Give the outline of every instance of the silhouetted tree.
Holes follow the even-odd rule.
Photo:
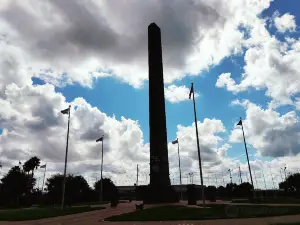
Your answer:
[[[288,191],[295,192],[296,192],[299,197],[300,191],[300,174],[298,173],[296,173],[294,174],[289,175],[285,181],[279,183],[279,187],[280,189],[284,189],[287,194]]]
[[[13,166],[8,172],[1,180],[2,184],[1,185],[1,198],[2,202],[6,205],[15,206],[19,206],[20,204],[21,197],[31,196],[30,195],[31,191],[33,188],[35,184],[35,178],[27,174],[23,171],[21,170],[19,166]]]
[[[251,197],[251,192],[252,194],[251,190],[253,189],[253,187],[250,183],[246,182],[243,183],[237,186],[237,195],[240,197]]]
[[[226,197],[226,188],[223,186],[219,186],[217,189],[218,196],[222,199],[225,197]]]
[[[115,184],[108,178],[104,178],[103,181],[102,193],[103,199],[104,201],[108,201],[112,199],[112,197],[116,197],[113,195],[116,195],[117,191]],[[96,182],[95,181],[94,187],[96,191],[100,194],[100,190],[101,180],[100,180]]]
[[[238,187],[236,183],[228,183],[226,186],[226,188],[227,196],[231,198],[235,196],[237,190],[237,186]]]
[[[211,201],[215,200],[216,198],[216,194],[217,188],[214,186],[208,186],[205,191],[206,195],[206,198]]]
[[[38,169],[38,168],[40,165],[40,159],[37,157],[35,156],[31,158],[24,163],[23,168],[24,172],[29,173],[31,170],[31,174],[33,178],[34,173],[34,170]]]
[[[65,201],[65,205],[69,204],[69,205],[82,202],[93,201],[97,201],[96,196],[97,195],[93,193],[93,191],[89,186],[86,180],[82,176],[78,176],[68,175],[66,178]],[[60,204],[61,202],[62,195],[63,175],[61,174],[56,174],[47,179],[46,186],[47,191],[48,191],[46,195],[46,202],[44,203],[53,204]]]

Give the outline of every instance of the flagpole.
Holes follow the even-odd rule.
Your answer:
[[[43,194],[44,187],[44,183],[46,171],[46,165],[45,167],[43,179],[42,188],[42,192]]]
[[[198,133],[197,121],[196,110],[195,100],[193,84],[192,82],[191,87],[191,91],[193,99],[194,116],[195,123],[196,135],[197,144],[198,156],[199,161],[200,177],[202,189],[202,197],[203,205],[205,208],[205,201],[204,188],[203,183],[202,166],[201,160],[200,147]]]
[[[103,175],[102,177],[103,169],[103,141],[104,137],[102,135],[102,148],[101,153],[102,151],[101,156],[101,176],[100,180],[101,178],[100,187],[100,202],[102,202],[103,198]]]
[[[251,169],[249,161],[249,159],[247,147],[245,137],[243,126],[243,123],[241,122],[242,129],[244,142],[245,149],[247,158],[248,165],[250,176],[251,182],[253,189],[253,196],[255,199],[255,188],[254,188],[252,176]],[[242,119],[240,116],[240,121],[242,121]]]
[[[181,196],[181,200],[183,200],[182,189],[182,178],[181,171],[180,156],[180,150],[179,141],[177,137],[178,150],[178,154],[179,166],[180,180],[180,188]]]
[[[67,137],[66,147],[65,158],[64,175],[63,181],[62,196],[61,208],[63,211],[64,207],[65,195],[66,177],[67,162],[68,152],[68,148],[69,132],[70,116],[70,111],[71,107],[69,104],[68,116],[68,120]]]

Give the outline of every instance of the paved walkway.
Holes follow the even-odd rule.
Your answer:
[[[254,225],[268,225],[276,223],[300,222],[300,215],[289,216],[262,218],[240,219],[236,219],[196,221],[170,221],[162,222],[158,221],[152,222],[106,222],[102,219],[112,216],[130,212],[135,210],[135,206],[136,202],[131,203],[123,203],[119,204],[117,208],[113,208],[107,207],[106,209],[89,212],[84,213],[53,218],[44,219],[32,221],[16,222],[0,222],[0,225],[158,225],[156,224],[163,225],[229,225],[227,224],[234,225]],[[181,204],[186,205],[186,202],[179,203],[174,204]],[[152,207],[148,205],[145,208]]]

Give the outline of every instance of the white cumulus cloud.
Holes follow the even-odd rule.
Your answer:
[[[287,31],[288,31],[292,32],[296,30],[296,27],[295,16],[292,15],[288,13],[284,14],[285,15],[275,17],[274,21],[275,25],[275,26],[279,32],[283,33]]]
[[[173,85],[169,85],[169,86],[165,88],[165,99],[171,102],[172,103],[176,103],[184,101],[189,100],[189,98],[190,88],[186,87],[185,85],[179,86]],[[199,95],[196,91],[195,94],[195,98],[199,97]]]

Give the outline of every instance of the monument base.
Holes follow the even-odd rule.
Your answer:
[[[144,204],[148,204],[167,203],[172,203],[177,202],[179,201],[179,197],[177,192],[174,190],[172,186],[160,187],[162,186],[154,186],[148,185],[144,190],[143,196],[143,200]]]

